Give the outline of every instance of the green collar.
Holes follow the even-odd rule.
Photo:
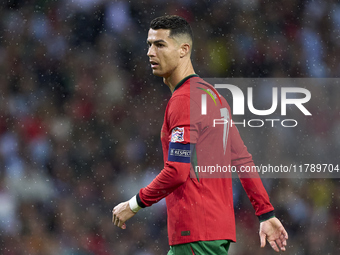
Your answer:
[[[174,90],[173,93],[182,85],[183,85],[184,82],[193,77],[200,77],[196,74],[191,74],[193,75],[190,75],[184,78],[176,85]]]

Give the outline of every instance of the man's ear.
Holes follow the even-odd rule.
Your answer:
[[[186,56],[188,54],[190,54],[191,46],[187,43],[183,43],[180,48],[180,57],[182,58]]]

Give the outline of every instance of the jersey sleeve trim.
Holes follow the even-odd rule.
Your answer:
[[[139,192],[136,196],[136,198],[138,206],[142,207],[140,208],[145,208],[146,206],[141,200]]]
[[[271,218],[275,217],[274,211],[269,211],[271,212],[268,212],[258,216],[260,222],[262,222],[270,219]]]

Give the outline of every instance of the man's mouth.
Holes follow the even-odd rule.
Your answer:
[[[159,64],[158,63],[154,61],[150,61],[151,66],[152,68],[156,68]]]

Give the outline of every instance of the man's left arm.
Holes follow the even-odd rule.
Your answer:
[[[248,151],[242,140],[236,127],[235,126],[231,128],[231,143],[232,165],[236,167],[239,178],[243,187],[255,210],[255,214],[258,216],[260,223],[260,229],[259,236],[260,234],[261,247],[264,247],[267,240],[275,251],[279,252],[279,250],[284,251],[287,244],[288,235],[282,224],[275,216],[273,207],[270,202],[269,197],[257,172],[251,173],[244,171],[245,168],[251,169],[254,165],[251,154]]]

